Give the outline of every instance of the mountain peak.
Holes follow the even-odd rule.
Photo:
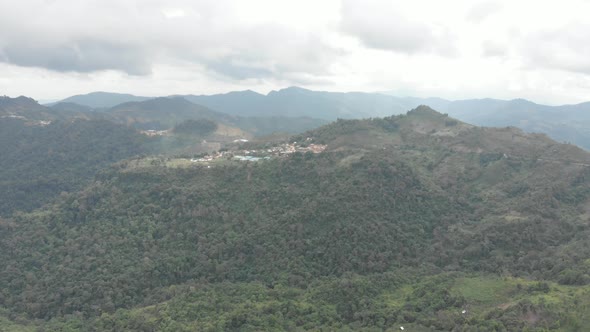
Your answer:
[[[437,111],[426,105],[419,105],[419,106],[413,109],[408,112],[408,115],[429,115],[440,116],[444,116],[443,114]]]
[[[261,96],[263,95],[259,93],[250,89],[246,89],[248,90],[237,91],[233,91],[228,93],[229,94],[235,94],[252,95]]]
[[[516,98],[518,99],[514,99],[510,100],[510,103],[517,105],[536,105],[535,103],[530,101],[526,99],[520,98]]]
[[[312,92],[314,91],[303,88],[295,86],[291,86],[283,89],[277,90],[279,91],[274,90],[269,93],[269,95],[274,94],[300,94]]]
[[[22,96],[22,95],[14,99],[17,101],[26,102],[32,102],[36,104],[38,104],[38,102],[32,98],[24,96]]]
[[[142,101],[147,100],[152,98],[150,97],[146,97],[136,96],[129,94],[118,93],[99,91],[95,91],[87,94],[83,94],[72,96],[60,101],[61,102],[71,102],[93,108],[109,108],[126,102],[137,101]]]
[[[7,107],[31,108],[40,108],[42,107],[37,101],[32,98],[24,96],[20,96],[15,98],[12,98],[7,96],[4,96],[0,97],[0,106]]]

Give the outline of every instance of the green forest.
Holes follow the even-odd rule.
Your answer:
[[[18,119],[0,119],[0,199],[0,216],[7,216],[16,211],[30,211],[50,201],[61,193],[80,190],[92,180],[98,171],[117,161],[144,153],[149,151],[146,137],[126,127],[103,120],[67,120],[55,121],[46,126],[32,126]]]
[[[482,128],[469,125],[421,106],[403,115],[361,120],[341,120],[289,138],[291,143],[328,146],[322,153],[296,152],[254,162],[221,159],[210,163],[173,164],[168,156],[152,155],[151,142],[131,129],[103,121],[64,122],[37,129],[1,122],[3,139],[22,138],[2,152],[2,206],[0,222],[0,331],[400,331],[486,331],[583,331],[590,323],[590,183],[590,154],[572,145],[560,144],[542,135],[525,133],[515,128]],[[187,122],[174,130],[191,132],[216,129],[207,122]],[[275,142],[258,142],[258,149],[270,149]]]

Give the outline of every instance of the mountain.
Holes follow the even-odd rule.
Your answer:
[[[41,105],[33,99],[28,97],[22,96],[15,98],[4,96],[0,98],[0,119],[18,119],[26,121],[34,125],[45,124],[55,120],[71,119],[73,118],[88,119],[92,117],[92,115],[88,114],[86,109],[83,110],[79,107],[73,107],[67,104],[61,104],[51,108]]]
[[[438,106],[435,102],[437,98],[426,99],[414,98],[400,98],[378,93],[361,93],[353,92],[347,93],[314,91],[296,87],[291,87],[276,91],[272,91],[266,96],[250,90],[229,92],[224,94],[210,95],[173,95],[168,98],[182,97],[193,103],[224,113],[246,117],[307,117],[328,120],[334,120],[338,118],[357,118],[373,116],[383,116],[391,114],[398,114],[425,101],[432,101],[434,106]],[[153,98],[124,94],[104,92],[93,92],[88,94],[69,97],[57,103],[73,103],[94,108],[111,108],[124,103],[145,101]]]
[[[38,104],[34,99],[22,96],[15,98],[11,98],[7,96],[2,96],[4,97],[0,97],[0,110],[2,113],[2,115],[6,115],[10,113],[17,113],[26,112],[34,110],[45,110],[46,108]]]
[[[590,153],[573,145],[557,143],[544,135],[527,133],[517,128],[480,128],[421,106],[403,115],[359,120],[339,120],[279,143],[265,142],[233,147],[221,158],[192,162],[178,158],[149,156],[124,160],[99,173],[93,182],[77,193],[61,195],[55,203],[33,213],[22,213],[0,221],[0,258],[6,268],[0,270],[0,323],[50,331],[79,330],[209,331],[312,330],[399,330],[401,325],[410,331],[505,331],[578,330],[588,322],[590,281],[589,249]],[[259,158],[236,158],[251,153]]]
[[[554,139],[561,142],[571,142],[590,151],[590,102],[573,105],[550,106],[539,104],[524,99],[504,100],[487,98],[483,99],[472,99],[451,101],[439,98],[420,98],[406,97],[401,99],[412,108],[420,104],[428,105],[463,121],[477,125],[491,127],[514,126],[529,132],[545,133]]]
[[[55,199],[60,193],[79,190],[91,180],[98,171],[114,162],[142,153],[183,154],[198,154],[217,151],[237,139],[251,138],[252,134],[233,126],[234,117],[212,111],[181,99],[156,99],[140,103],[132,103],[120,105],[108,112],[94,112],[88,107],[71,103],[61,103],[46,107],[27,97],[11,98],[0,98],[0,156],[0,216],[8,216],[17,211],[31,211]],[[204,135],[169,134],[150,138],[120,124],[142,124],[144,118],[160,127],[162,121],[183,123],[184,119],[197,118],[213,118],[220,123],[214,132]],[[242,122],[245,127],[255,132],[260,129],[264,134],[264,125],[275,131],[290,122],[269,118],[260,120],[246,118]],[[299,129],[309,129],[315,125],[311,120],[309,125]]]
[[[58,110],[83,113],[88,112],[92,112],[93,110],[91,107],[84,105],[77,104],[72,102],[59,102],[50,106],[51,109]]]
[[[574,105],[552,106],[542,105],[521,99],[510,100],[486,99],[475,99],[451,101],[440,98],[397,97],[387,93],[344,93],[313,91],[295,87],[290,87],[264,95],[249,91],[234,92],[209,96],[183,96],[188,100],[230,114],[257,116],[279,115],[284,116],[307,116],[328,120],[386,116],[392,114],[398,114],[422,104],[430,106],[463,121],[483,126],[516,126],[528,132],[542,132],[559,141],[573,143],[590,150],[590,102]]]
[[[356,118],[382,116],[401,113],[411,107],[399,98],[382,94],[368,93],[343,93],[314,91],[296,87],[291,87],[277,91],[272,91],[266,96],[251,91],[235,92],[226,94],[207,96],[188,95],[183,97],[190,101],[230,114],[245,116],[282,116],[291,117],[304,116],[328,120],[334,120],[338,118]]]
[[[280,131],[291,133],[298,133],[324,124],[328,121],[305,117],[297,117],[289,118],[281,116],[253,117],[239,116],[218,112],[201,105],[195,104],[182,97],[161,97],[141,102],[131,102],[118,105],[104,112],[116,121],[144,129],[168,129],[186,120],[193,119],[208,119],[227,126],[238,128],[248,134],[237,134],[242,136],[255,135],[265,135]]]
[[[502,100],[484,99],[482,100],[467,100],[450,102],[444,110],[451,115],[469,123],[487,126],[516,126],[528,132],[540,132],[544,133],[559,141],[573,143],[590,150],[590,103],[585,103],[574,105],[552,106],[541,105],[522,99],[517,99],[508,101]]]
[[[388,92],[374,93],[348,92],[350,93],[314,91],[296,87],[290,87],[263,95],[250,90],[213,95],[188,95],[180,96],[193,103],[227,114],[260,119],[271,117],[278,119],[287,118],[298,118],[293,124],[298,126],[289,133],[310,129],[300,117],[324,120],[314,124],[315,127],[338,118],[350,119],[355,118],[379,117],[395,114],[400,114],[423,103],[463,121],[483,126],[516,126],[528,132],[542,132],[559,141],[573,143],[590,150],[590,102],[574,105],[552,106],[543,105],[520,99],[511,100],[485,99],[473,99],[452,101],[439,98],[397,97]],[[90,96],[117,96],[116,102],[143,101],[150,98],[106,93],[92,93],[87,95],[71,97],[65,100],[77,102],[84,105],[97,105],[80,99]],[[270,124],[262,134],[268,134],[273,131],[272,124],[285,123],[275,121],[263,120]],[[111,102],[107,107],[113,107],[117,103]]]
[[[50,109],[37,103],[34,99],[22,96],[16,98],[12,98],[5,96],[0,97],[0,118],[16,118],[30,120],[52,120],[57,117]]]
[[[144,97],[127,94],[116,93],[108,92],[92,92],[92,93],[77,95],[66,98],[56,103],[49,104],[50,106],[54,105],[58,103],[73,103],[81,105],[87,106],[94,109],[101,108],[110,108],[122,103],[143,101],[151,99],[151,97]]]
[[[182,97],[189,101],[229,114],[245,116],[259,116],[263,115],[262,110],[266,96],[250,90],[245,91],[237,91],[224,94],[210,95],[184,95]]]
[[[303,116],[297,117],[273,116],[244,117],[240,116],[235,119],[235,125],[247,131],[252,133],[256,136],[263,136],[280,133],[295,134],[303,132],[329,123],[329,121],[321,119]]]
[[[226,123],[231,120],[231,116],[218,112],[212,110],[200,105],[194,104],[180,97],[160,97],[144,101],[134,102],[129,102],[117,105],[105,111],[109,115],[118,121],[144,129],[168,129],[185,120],[203,118]]]

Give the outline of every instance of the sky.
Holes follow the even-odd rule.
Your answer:
[[[590,24],[586,16],[590,11],[590,0],[533,1],[523,0],[447,0],[443,1],[407,0],[214,0],[0,0],[0,95],[16,96],[25,95],[40,100],[52,100],[94,91],[107,91],[149,96],[180,94],[210,94],[249,89],[263,93],[291,86],[327,91],[387,91],[399,96],[440,97],[449,99],[490,98],[510,99],[523,98],[546,104],[571,104],[590,100]]]

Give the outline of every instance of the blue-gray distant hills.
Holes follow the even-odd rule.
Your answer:
[[[380,117],[403,113],[420,105],[427,105],[438,111],[475,125],[500,127],[509,126],[518,127],[526,131],[544,133],[560,142],[570,142],[590,150],[590,102],[572,105],[552,106],[538,104],[522,99],[509,100],[487,99],[476,99],[452,101],[439,98],[396,97],[386,93],[336,92],[313,91],[297,87],[290,87],[263,95],[250,90],[211,95],[184,95],[180,96],[191,102],[219,112],[246,117],[305,117],[331,121],[340,118],[346,119],[357,118]],[[120,103],[144,101],[151,98],[130,95],[99,92],[71,97],[62,101],[96,108],[105,107],[113,107]]]
[[[399,98],[383,94],[351,92],[347,93],[314,91],[296,87],[290,87],[264,95],[251,91],[243,91],[214,95],[189,95],[183,96],[189,101],[209,107],[225,113],[253,116],[305,116],[330,120],[334,120],[338,118],[361,118],[383,116],[405,112],[410,108],[413,103]]]
[[[130,102],[138,102],[152,99],[152,97],[145,97],[128,94],[105,92],[92,92],[87,94],[71,96],[55,103],[48,104],[49,107],[61,103],[67,103],[71,108],[71,104],[76,104],[90,107],[94,109],[101,108],[110,108],[123,103]]]
[[[497,127],[514,126],[529,132],[544,133],[556,140],[562,142],[569,142],[580,146],[586,149],[590,149],[590,102],[572,105],[550,106],[538,104],[522,99],[509,100],[483,99],[476,100],[466,100],[449,102],[445,107],[440,107],[439,110],[461,120],[475,125]]]

